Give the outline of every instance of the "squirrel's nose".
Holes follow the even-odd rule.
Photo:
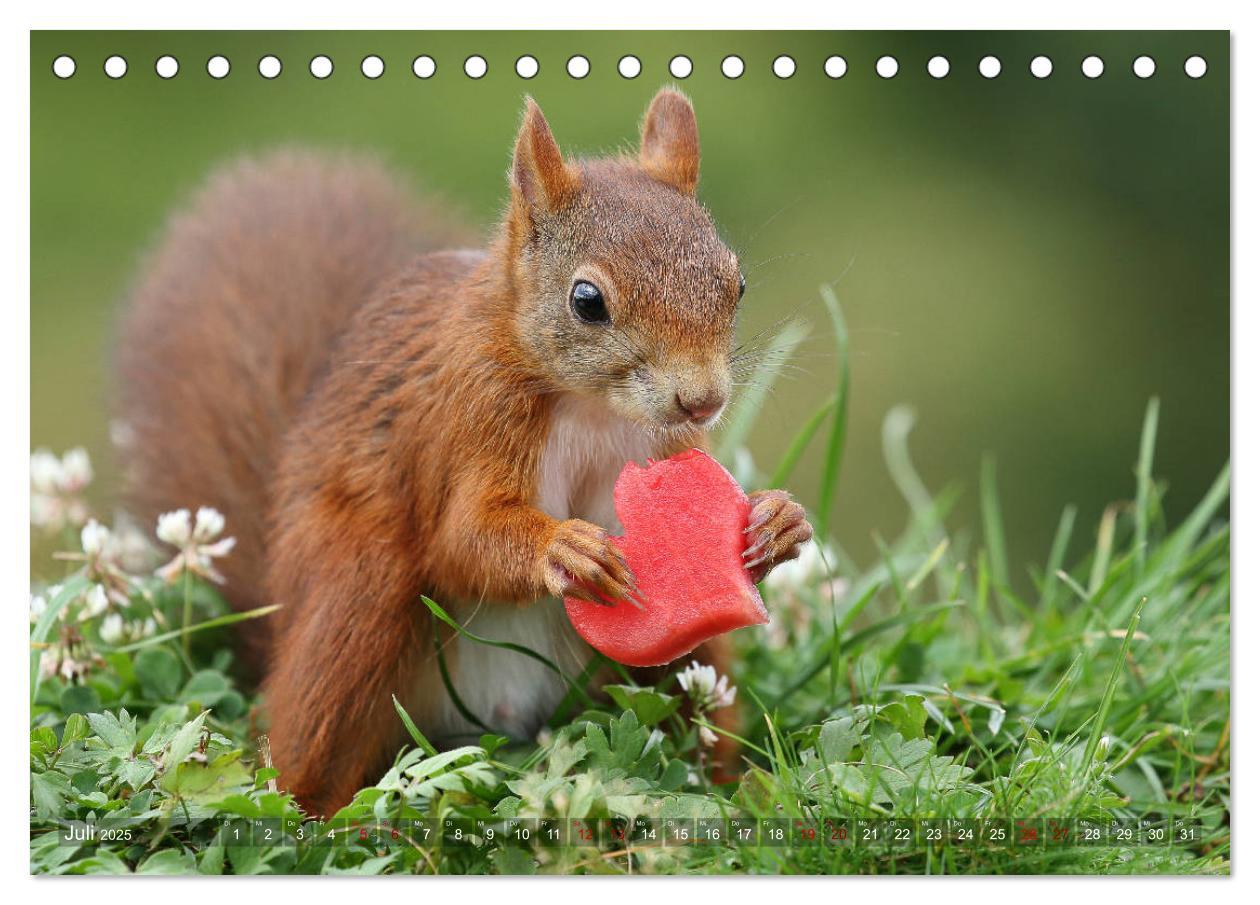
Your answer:
[[[700,423],[707,421],[720,411],[725,404],[726,400],[725,394],[718,390],[710,390],[701,394],[693,395],[680,392],[676,393],[676,403],[691,422]]]

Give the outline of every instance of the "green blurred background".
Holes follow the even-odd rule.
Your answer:
[[[1106,504],[1129,494],[1143,407],[1151,394],[1163,398],[1156,471],[1170,480],[1169,516],[1184,515],[1226,459],[1229,447],[1229,44],[1226,32],[1024,33],[701,33],[41,32],[32,35],[31,176],[31,433],[34,446],[88,446],[99,471],[98,500],[108,506],[118,469],[109,454],[110,349],[118,310],[139,259],[170,213],[215,164],[247,151],[285,144],[376,149],[488,229],[505,199],[504,177],[524,92],[537,97],[565,151],[589,154],[631,146],[645,104],[669,76],[668,59],[686,52],[696,68],[680,85],[696,102],[703,148],[701,195],[749,273],[742,330],[750,334],[793,312],[814,324],[796,364],[777,384],[751,440],[752,453],[766,471],[833,386],[834,361],[818,285],[833,280],[852,333],[851,423],[835,521],[840,540],[861,561],[873,555],[873,534],[895,535],[906,512],[882,461],[880,428],[888,409],[905,402],[918,412],[912,451],[930,489],[962,482],[955,523],[976,525],[976,478],[982,453],[994,453],[1014,562],[1042,562],[1062,506],[1073,501],[1092,524]],[[821,455],[815,448],[799,466],[792,487],[809,501],[817,488]],[[169,82],[154,75],[154,60],[165,53],[178,57],[182,70]],[[383,57],[387,71],[375,82],[360,75],[358,62],[369,53]],[[523,52],[540,60],[540,75],[525,82],[512,69]],[[1080,61],[1090,53],[1103,57],[1107,71],[1096,81],[1081,76]],[[316,53],[333,58],[335,74],[320,82],[306,68]],[[421,81],[409,68],[417,53],[436,59],[437,76]],[[1156,58],[1157,75],[1141,81],[1129,69],[1138,53]],[[267,82],[255,67],[265,53],[282,58],[283,74]],[[471,52],[488,60],[488,75],[472,81],[460,69]],[[79,72],[63,82],[50,71],[59,53],[75,57]],[[216,53],[233,61],[227,79],[210,79],[204,62]],[[784,52],[798,61],[794,78],[775,78],[770,61]],[[101,67],[111,53],[128,58],[129,74],[111,81]],[[591,60],[590,76],[575,81],[563,69],[575,52]],[[737,81],[721,76],[720,60],[738,53],[748,69]],[[1181,61],[1201,53],[1210,66],[1202,80],[1186,78]],[[952,60],[948,78],[930,79],[924,64],[935,53]],[[1055,61],[1054,75],[1032,78],[1027,61],[1040,53]],[[643,73],[631,81],[617,75],[617,59],[638,55]],[[833,81],[821,69],[831,53],[847,58],[848,74]],[[873,69],[883,53],[899,58],[900,74],[885,81]],[[998,79],[981,78],[976,62],[990,53],[1004,62]]]

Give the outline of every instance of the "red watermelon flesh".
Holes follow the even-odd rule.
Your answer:
[[[641,468],[636,462],[626,463],[614,487],[614,503],[625,534],[611,539],[619,547],[635,577],[644,605],[642,610],[623,600],[609,607],[573,598],[564,600],[568,617],[580,636],[609,658],[630,666],[664,665],[689,653],[706,640],[740,627],[768,623],[768,614],[741,556],[748,542],[745,532],[751,504],[738,483],[716,460],[700,450],[689,450]]]

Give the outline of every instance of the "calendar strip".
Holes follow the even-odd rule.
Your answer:
[[[520,846],[532,848],[582,847],[611,850],[679,846],[706,846],[790,848],[834,847],[883,851],[894,849],[1103,847],[1192,846],[1204,841],[1206,828],[1199,820],[1180,816],[1129,819],[1035,818],[939,818],[883,819],[842,817],[757,819],[742,817],[714,818],[412,818],[372,821],[337,819],[323,822],[274,819],[130,821],[120,818],[65,822],[58,838],[63,846],[100,842],[140,843],[175,831],[190,833],[227,847],[360,846],[378,849],[412,845],[427,849]]]

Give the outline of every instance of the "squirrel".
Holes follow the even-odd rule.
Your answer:
[[[473,633],[530,646],[573,675],[592,657],[554,598],[575,597],[602,603],[635,597],[635,580],[608,534],[620,531],[612,503],[612,485],[624,464],[702,447],[732,394],[734,318],[745,287],[739,263],[698,201],[699,145],[695,111],[685,95],[666,87],[654,97],[643,120],[638,154],[586,159],[564,157],[540,108],[527,97],[509,172],[510,199],[488,248],[454,251],[467,238],[436,205],[420,203],[386,167],[369,159],[297,151],[275,152],[227,167],[169,225],[128,301],[117,354],[120,417],[128,428],[129,507],[149,519],[175,506],[206,503],[222,511],[239,544],[224,565],[226,595],[237,610],[281,603],[274,615],[243,623],[245,657],[260,668],[270,747],[279,782],[308,813],[329,815],[382,773],[405,740],[392,695],[433,742],[447,746],[478,737],[468,712],[507,735],[532,739],[565,695],[561,679],[531,659],[436,633],[421,594],[436,600]],[[753,492],[745,559],[754,581],[796,554],[812,534],[804,509],[783,491]],[[442,645],[450,682],[465,706],[457,709],[440,674],[434,643]],[[697,654],[721,665],[726,643],[719,638]]]

